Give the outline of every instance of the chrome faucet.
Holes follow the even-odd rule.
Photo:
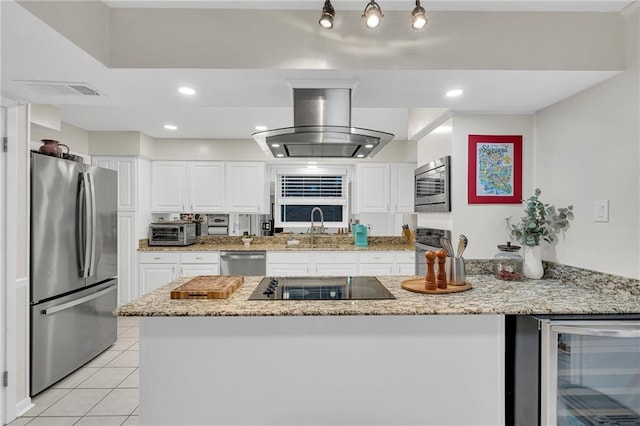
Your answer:
[[[320,232],[323,233],[324,231],[324,223],[323,214],[322,210],[318,207],[316,205],[311,211],[311,219],[310,217],[311,224],[310,228],[311,234],[311,245],[313,246],[315,242],[314,236],[315,236],[314,218],[314,214],[317,210],[320,214],[321,224],[320,228]]]

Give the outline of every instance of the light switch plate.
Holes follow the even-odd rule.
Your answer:
[[[594,222],[609,222],[609,200],[599,200],[594,202]]]

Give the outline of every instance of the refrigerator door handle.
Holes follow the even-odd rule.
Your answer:
[[[102,296],[106,294],[115,290],[117,286],[114,285],[107,288],[92,294],[66,303],[42,310],[40,314],[47,316],[71,308]]]
[[[82,277],[86,278],[90,276],[90,258],[91,254],[90,239],[91,227],[89,223],[90,211],[90,190],[89,186],[88,173],[81,173],[81,186],[79,208],[83,212],[79,212],[79,217],[82,217],[81,223],[82,222],[79,234],[79,241],[85,246],[80,249],[81,269]]]
[[[91,250],[89,266],[89,276],[95,275],[96,261],[96,252],[97,218],[97,214],[95,194],[95,187],[93,175],[87,173],[90,191],[90,195],[91,225],[90,224],[91,230],[90,251]]]

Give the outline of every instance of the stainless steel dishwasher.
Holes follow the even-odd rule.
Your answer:
[[[266,251],[222,251],[220,254],[220,261],[221,275],[266,276]]]

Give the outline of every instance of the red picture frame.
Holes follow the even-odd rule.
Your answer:
[[[522,135],[468,135],[468,204],[518,204],[522,202]]]

